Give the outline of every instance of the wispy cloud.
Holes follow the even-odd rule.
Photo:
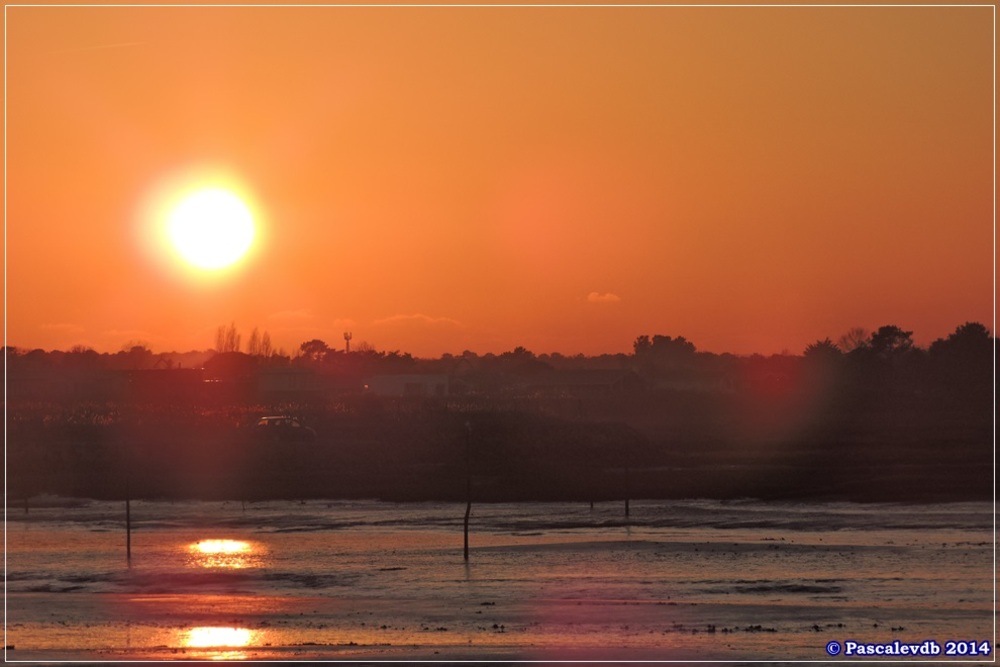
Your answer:
[[[41,330],[56,332],[68,334],[79,334],[84,333],[85,329],[77,324],[69,323],[45,323],[40,325]]]
[[[124,48],[143,45],[145,42],[116,42],[118,43],[99,44],[55,51],[52,53],[59,54],[66,54],[86,52],[101,50]]]
[[[357,326],[357,322],[352,319],[337,319],[333,321],[332,326],[335,330],[349,329]]]
[[[149,345],[160,344],[164,342],[162,337],[144,330],[132,329],[121,330],[115,329],[106,330],[101,333],[102,340],[111,346],[123,346],[127,344],[142,343]]]
[[[309,309],[304,308],[300,309],[279,311],[268,315],[268,320],[280,321],[284,322],[291,321],[299,321],[313,319],[313,314]]]
[[[272,322],[272,326],[265,327],[275,344],[279,343],[292,350],[297,350],[302,342],[315,339],[324,340],[330,347],[337,348],[341,343],[344,332],[352,331],[356,328],[357,322],[351,319],[337,319],[330,322],[316,322],[314,317],[307,311],[288,311],[281,317],[269,316],[269,320],[277,320]]]
[[[445,317],[433,317],[420,313],[414,314],[399,314],[373,321],[371,326],[376,326],[398,324],[420,324],[429,326],[444,325],[462,328],[464,325],[460,322],[454,319]]]
[[[613,293],[606,293],[590,292],[587,297],[587,301],[591,303],[616,303],[621,301],[621,297]]]
[[[102,335],[108,338],[119,338],[123,340],[131,340],[142,339],[146,340],[157,337],[156,335],[144,330],[132,329],[121,330],[115,329],[102,331]]]

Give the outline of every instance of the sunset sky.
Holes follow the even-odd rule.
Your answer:
[[[994,328],[993,7],[576,7],[6,7],[6,343],[24,348],[117,350],[128,341],[144,341],[155,351],[209,349],[218,326],[234,322],[245,340],[255,326],[290,353],[314,337],[340,349],[346,329],[378,348],[435,357],[445,352],[502,352],[521,345],[537,353],[627,352],[638,334],[684,335],[702,350],[742,354],[792,351],[855,327],[902,326],[923,346],[970,319]],[[187,267],[156,230],[172,201],[204,184],[224,182],[253,212],[257,233],[248,255],[226,270]]]

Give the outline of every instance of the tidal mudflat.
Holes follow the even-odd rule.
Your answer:
[[[964,639],[993,642],[994,533],[992,507],[986,502],[923,505],[692,500],[684,501],[633,501],[626,519],[622,503],[531,503],[475,505],[472,512],[470,561],[462,558],[462,505],[451,503],[389,503],[373,501],[179,502],[132,501],[132,562],[126,560],[124,502],[35,497],[27,510],[7,508],[7,660],[270,659],[282,660],[445,659],[825,660],[829,641],[885,642]]]

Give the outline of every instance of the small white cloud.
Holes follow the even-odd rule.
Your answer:
[[[613,293],[606,293],[602,294],[597,292],[590,292],[587,297],[587,301],[591,303],[616,303],[621,301],[621,297]]]

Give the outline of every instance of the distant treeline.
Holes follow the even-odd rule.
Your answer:
[[[924,350],[914,345],[910,333],[892,325],[813,343],[801,355],[741,356],[700,352],[684,337],[639,336],[631,354],[588,356],[536,355],[520,347],[500,355],[447,355],[431,360],[361,347],[348,353],[308,340],[295,357],[252,355],[235,350],[175,355],[155,354],[139,344],[111,355],[80,349],[62,352],[8,350],[7,444],[9,493],[14,498],[42,493],[121,498],[131,482],[132,493],[148,497],[263,498],[318,497],[376,497],[396,499],[462,499],[468,464],[476,500],[605,500],[629,497],[804,498],[911,501],[988,499],[992,497],[994,340],[983,325],[968,322]],[[260,442],[256,421],[266,414],[291,414],[316,431],[314,442]],[[410,394],[423,374],[447,379],[446,392]],[[401,378],[399,394],[365,391],[379,376]],[[265,393],[289,379],[307,384]]]
[[[633,353],[593,355],[536,354],[520,346],[500,354],[465,351],[458,355],[447,353],[436,359],[421,359],[400,351],[380,351],[363,341],[350,350],[335,349],[320,339],[304,341],[292,355],[271,346],[269,333],[252,330],[246,352],[240,350],[242,337],[234,325],[218,327],[215,349],[186,352],[153,352],[147,343],[132,340],[115,353],[99,353],[88,347],[76,346],[67,351],[4,347],[8,376],[33,369],[98,370],[206,369],[235,374],[259,367],[307,367],[322,373],[362,377],[377,374],[478,372],[482,375],[528,376],[549,371],[582,370],[632,370],[645,379],[688,378],[694,385],[709,378],[723,378],[726,373],[748,365],[769,367],[782,374],[799,365],[850,366],[884,370],[888,367],[920,374],[932,368],[956,375],[974,374],[985,365],[991,368],[994,339],[985,325],[969,321],[924,349],[913,344],[912,333],[894,325],[885,325],[872,332],[857,327],[834,340],[828,338],[811,343],[801,354],[758,355],[740,356],[699,351],[693,343],[682,336],[641,335],[633,342]]]

